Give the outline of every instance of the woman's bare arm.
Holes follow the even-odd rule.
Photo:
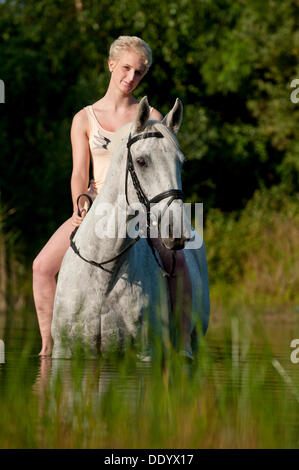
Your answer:
[[[77,210],[77,198],[81,193],[87,193],[89,181],[89,167],[90,161],[89,146],[87,132],[87,127],[88,123],[85,110],[81,110],[74,116],[71,129],[72,157],[73,155],[73,168],[71,180],[71,185],[72,197],[74,212]],[[80,207],[83,207],[84,201],[83,199],[80,203]]]

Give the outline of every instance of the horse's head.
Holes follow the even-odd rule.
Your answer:
[[[146,96],[140,102],[137,116],[131,127],[129,138],[127,142],[127,159],[126,192],[127,200],[134,202],[138,200],[148,209],[148,223],[150,214],[151,236],[160,236],[165,247],[176,250],[184,247],[185,242],[190,239],[190,223],[184,211],[181,180],[181,171],[184,158],[175,135],[178,131],[182,122],[183,107],[181,102],[178,98],[173,107],[161,122],[156,120],[149,120],[150,109]]]

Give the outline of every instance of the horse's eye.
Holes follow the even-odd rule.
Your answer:
[[[141,166],[146,166],[146,160],[142,157],[138,157],[136,160],[140,167]]]

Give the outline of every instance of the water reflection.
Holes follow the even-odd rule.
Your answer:
[[[75,358],[68,360],[38,357],[39,340],[31,330],[11,329],[10,336],[5,336],[6,362],[0,365],[0,430],[4,430],[0,440],[0,446],[55,448],[59,447],[80,448],[99,446],[105,447],[130,446],[127,435],[134,439],[137,444],[157,446],[161,440],[166,447],[170,445],[168,437],[172,432],[176,434],[175,442],[180,446],[190,445],[190,437],[194,446],[198,445],[197,438],[201,436],[201,446],[228,447],[235,445],[253,447],[257,444],[276,447],[282,442],[287,445],[297,442],[299,409],[296,394],[299,389],[299,366],[290,362],[289,336],[296,337],[294,331],[289,328],[275,336],[275,344],[266,344],[262,335],[253,346],[252,339],[239,334],[238,342],[220,329],[208,332],[207,348],[196,366],[176,363],[154,368],[155,364],[138,362],[133,357],[110,360],[86,360]],[[274,358],[280,363],[286,373],[292,379],[293,389],[270,363]],[[34,339],[29,345],[24,341],[25,337]],[[263,434],[269,429],[268,437]],[[143,441],[144,429],[147,433]]]
[[[62,386],[64,395],[68,395],[71,401],[76,390],[80,390],[80,394],[88,394],[89,396],[96,395],[100,398],[108,391],[110,386],[116,386],[118,391],[124,398],[128,398],[133,400],[143,387],[145,382],[151,378],[151,363],[136,363],[134,368],[125,369],[120,370],[116,364],[102,362],[96,359],[81,361],[76,361],[60,359],[55,359],[43,357],[40,361],[35,381],[32,388],[33,392],[38,394],[43,401],[47,392],[56,390],[59,383]]]
[[[93,360],[80,361],[46,358],[40,358],[36,355],[32,355],[25,361],[21,360],[23,351],[22,340],[29,332],[19,329],[15,329],[10,332],[10,338],[5,343],[6,350],[5,363],[0,365],[0,389],[5,389],[5,376],[11,371],[17,371],[19,367],[26,368],[26,374],[28,383],[33,380],[33,391],[41,393],[55,382],[58,378],[66,389],[72,390],[72,387],[80,382],[83,389],[88,384],[90,392],[97,393],[101,396],[107,391],[112,383],[124,394],[134,397],[134,393],[141,389],[145,381],[151,379],[151,364],[138,362],[132,367],[120,369],[116,363]],[[236,363],[232,357],[231,344],[224,342],[220,332],[214,331],[214,337],[209,334],[207,340],[210,359],[217,368],[217,374],[224,385],[231,380],[231,376],[227,374],[227,360],[232,360],[232,366],[241,370],[245,367],[247,363],[256,364],[257,370],[261,367],[261,359],[267,356],[270,362],[274,359],[278,360],[292,379],[296,387],[299,388],[299,365],[293,364],[290,360],[291,350],[289,346],[290,340],[298,331],[289,327],[285,332],[281,329],[275,333],[275,341],[270,350],[265,354],[265,346],[257,343],[254,348],[244,352],[241,342],[238,348],[240,353]],[[279,373],[273,367],[267,369],[264,384],[264,388],[275,390],[282,389],[285,385]],[[275,325],[271,324],[271,337],[274,338],[274,331]],[[39,344],[36,349],[38,352]]]
[[[126,364],[122,368],[120,363],[100,360],[69,360],[46,358],[40,358],[36,355],[32,354],[23,359],[25,337],[31,337],[37,353],[39,349],[39,341],[36,330],[16,328],[10,330],[10,335],[6,337],[6,364],[0,364],[0,390],[1,394],[11,387],[15,375],[17,381],[22,369],[22,385],[38,397],[40,414],[42,414],[46,406],[57,406],[57,401],[62,400],[64,405],[72,409],[77,403],[90,400],[101,401],[106,394],[118,393],[122,398],[133,403],[141,399],[147,386],[152,384],[152,367],[151,363],[134,362],[130,365]],[[262,382],[264,391],[283,392],[288,387],[283,378],[271,364],[272,359],[277,359],[291,379],[295,390],[299,391],[299,365],[292,364],[290,360],[290,340],[298,334],[297,325],[287,324],[285,329],[276,327],[279,326],[272,321],[264,327],[268,337],[272,339],[272,343],[267,344],[263,343],[264,337],[257,338],[253,349],[240,334],[239,341],[233,345],[230,338],[224,335],[221,328],[208,331],[207,339],[209,364],[202,364],[200,373],[195,377],[199,385],[202,377],[207,383],[210,379],[232,393],[234,387],[245,387],[248,380],[252,380],[252,376],[247,376],[248,366],[252,375],[252,369],[256,368],[256,382],[259,387]],[[295,394],[291,392],[287,398],[298,406]],[[170,381],[168,376],[161,371],[161,380]],[[181,368],[182,373],[186,372],[187,365]],[[4,336],[4,330],[0,331],[0,338]],[[276,394],[279,400],[280,394]]]

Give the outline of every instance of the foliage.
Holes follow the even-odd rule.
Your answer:
[[[23,253],[24,249],[22,245],[22,240],[18,231],[14,229],[8,229],[9,225],[8,221],[12,215],[13,211],[6,208],[0,201],[0,316],[6,312],[8,308],[12,308],[16,312],[24,308],[26,302],[28,306],[28,298],[31,298],[31,283],[30,274],[25,266],[25,261]]]
[[[298,276],[299,268],[298,264],[299,254],[299,222],[298,199],[297,195],[288,195],[284,187],[274,186],[270,189],[258,190],[240,214],[236,213],[225,214],[216,209],[209,212],[204,233],[204,239],[207,246],[209,273],[212,290],[211,296],[223,303],[224,292],[232,292],[239,291],[238,302],[250,305],[262,305],[264,311],[293,308],[298,304],[299,280]]]
[[[10,220],[23,234],[27,253],[36,252],[61,222],[71,215],[71,199],[69,185],[71,170],[71,151],[69,135],[72,116],[82,107],[103,95],[109,80],[106,63],[110,42],[122,33],[142,36],[153,48],[154,66],[136,92],[138,99],[147,93],[150,103],[165,113],[178,95],[185,105],[185,117],[180,135],[181,145],[188,159],[185,166],[183,183],[188,200],[203,200],[207,208],[216,208],[227,211],[243,208],[258,187],[275,185],[282,180],[295,190],[298,176],[298,106],[290,101],[290,82],[299,75],[297,59],[299,47],[297,0],[266,0],[262,2],[255,0],[195,0],[174,0],[169,3],[156,0],[139,0],[93,1],[7,0],[0,3],[1,78],[6,84],[6,104],[1,106],[0,144],[1,148],[0,177],[1,197],[8,208],[15,211]]]

